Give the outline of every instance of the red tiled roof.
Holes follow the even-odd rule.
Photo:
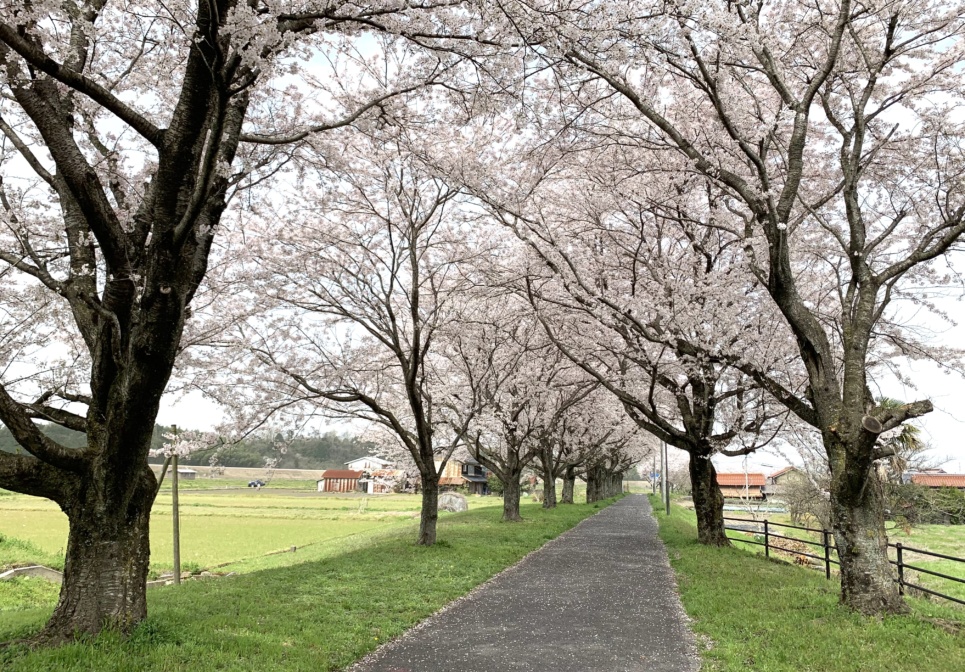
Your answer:
[[[442,477],[439,481],[439,485],[452,485],[456,486],[463,485],[467,482],[463,477]]]
[[[717,473],[717,482],[719,486],[734,486],[743,487],[746,483],[752,487],[758,487],[766,485],[766,479],[764,473],[747,473],[745,481],[745,475],[742,471],[741,473]]]
[[[325,470],[322,474],[322,479],[359,479],[363,474],[363,472],[350,470],[335,470],[331,469],[329,470]]]
[[[917,473],[911,475],[911,482],[928,487],[942,487],[965,488],[965,474],[933,474]]]

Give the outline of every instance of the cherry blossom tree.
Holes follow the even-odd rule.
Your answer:
[[[415,47],[459,32],[438,15],[460,11],[450,3],[379,2],[345,5],[311,1],[211,0],[184,2],[84,0],[54,1],[0,2],[0,133],[3,137],[0,254],[6,284],[0,303],[12,315],[33,292],[37,311],[53,306],[46,319],[60,345],[45,339],[49,328],[31,330],[33,342],[49,344],[45,359],[64,361],[68,366],[45,365],[31,380],[11,362],[0,385],[0,418],[27,454],[0,454],[0,487],[55,500],[68,516],[70,527],[61,597],[40,639],[55,642],[113,627],[128,633],[146,614],[145,586],[149,560],[149,518],[157,482],[146,461],[158,407],[178,355],[189,307],[202,283],[222,216],[236,190],[256,184],[291,158],[290,143],[307,142],[315,134],[380,115],[447,67],[455,57],[417,53]],[[44,436],[33,421],[37,416],[86,433],[87,447],[72,450]],[[327,54],[326,68],[313,57]]]
[[[622,491],[622,477],[633,465],[647,456],[652,449],[646,440],[646,436],[626,414],[618,400],[605,389],[596,384],[588,395],[572,406],[558,421],[544,430],[539,437],[540,447],[534,467],[543,482],[543,508],[554,508],[557,504],[556,479],[563,478],[562,503],[574,503],[574,492],[576,477],[581,476],[587,480],[589,502],[610,497]]]
[[[868,4],[845,0],[819,4],[789,0],[778,2],[652,3],[631,15],[618,11],[590,19],[581,8],[559,3],[544,5],[515,4],[503,6],[520,38],[552,64],[566,85],[560,88],[572,119],[607,118],[596,130],[623,144],[661,148],[676,154],[680,173],[704,175],[727,195],[720,214],[742,238],[752,268],[792,331],[809,382],[803,395],[766,381],[766,373],[752,373],[798,416],[821,433],[831,472],[831,510],[842,575],[842,603],[862,613],[877,614],[904,610],[887,559],[881,489],[874,476],[879,434],[933,410],[928,399],[883,408],[869,392],[869,368],[883,355],[932,358],[946,366],[956,355],[926,346],[901,318],[900,302],[919,299],[921,287],[943,283],[944,258],[965,229],[965,205],[961,185],[963,159],[961,122],[963,19],[958,5],[926,0]]]
[[[503,487],[503,521],[520,521],[520,479],[525,469],[545,450],[549,449],[570,410],[590,394],[594,386],[577,368],[570,365],[546,339],[527,305],[512,288],[501,284],[477,290],[470,317],[463,320],[458,337],[453,340],[448,358],[463,396],[475,400],[477,410],[471,418],[457,412],[454,417],[459,426],[458,431],[472,457],[496,475]]]
[[[787,353],[772,346],[776,335],[764,310],[754,316],[753,293],[728,253],[735,245],[711,228],[693,224],[677,202],[671,214],[656,208],[623,207],[615,211],[586,213],[578,222],[542,219],[524,231],[515,225],[534,245],[555,274],[549,282],[531,283],[530,295],[553,342],[613,394],[641,429],[690,455],[691,483],[698,523],[698,540],[709,545],[728,545],[723,518],[723,502],[711,457],[716,454],[745,455],[767,443],[779,429],[783,411],[752,378],[730,365],[717,363],[704,354],[720,352],[722,340],[728,353],[739,346],[748,361],[770,358],[769,369],[783,364],[773,356]],[[626,203],[616,191],[605,198],[609,203]],[[571,182],[566,186],[570,194],[577,193],[578,187]],[[723,329],[722,324],[741,326]]]
[[[764,289],[742,258],[742,238],[714,225],[709,213],[720,206],[721,193],[701,177],[682,177],[669,172],[660,152],[603,147],[591,139],[560,142],[536,151],[530,142],[507,150],[520,157],[515,170],[503,165],[480,186],[478,166],[461,174],[498,219],[528,245],[544,271],[527,278],[528,296],[550,339],[570,359],[613,395],[642,430],[689,454],[699,541],[712,545],[728,545],[723,518],[723,501],[711,459],[714,454],[746,455],[772,440],[786,412],[757,381],[728,359],[735,352],[793,390],[804,378],[794,372],[794,351],[786,346],[790,336],[765,298]],[[660,166],[642,171],[640,165]]]
[[[234,330],[230,345],[241,354],[221,374],[235,386],[241,380],[249,390],[242,405],[247,413],[257,417],[318,415],[376,423],[395,445],[403,447],[420,476],[423,501],[418,544],[435,543],[439,478],[458,443],[459,432],[478,410],[473,397],[455,398],[439,355],[464,309],[462,296],[474,283],[464,270],[489,244],[460,212],[460,191],[423,170],[390,135],[370,137],[360,133],[344,133],[341,155],[351,170],[324,160],[304,170],[286,206],[249,223],[244,231],[252,258],[261,270],[255,289],[262,298],[262,310]],[[279,217],[292,225],[280,228]]]
[[[616,496],[623,492],[623,481],[625,473],[631,469],[641,458],[641,454],[633,449],[632,442],[632,436],[627,436],[622,441],[609,440],[601,445],[586,466],[585,477],[587,485],[586,498],[587,502],[591,503]]]

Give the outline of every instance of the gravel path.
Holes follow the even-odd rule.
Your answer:
[[[577,672],[691,672],[700,668],[692,634],[678,598],[673,575],[646,496],[633,494],[588,519],[523,560],[350,668],[354,672],[493,672],[516,671]]]

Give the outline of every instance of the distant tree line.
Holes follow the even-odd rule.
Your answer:
[[[315,469],[344,468],[345,462],[372,452],[373,445],[351,435],[328,432],[322,434],[295,439],[287,443],[285,452],[278,451],[273,442],[265,438],[257,438],[200,451],[180,459],[180,464],[187,466],[207,466],[213,464],[228,467],[256,468],[265,466],[267,460],[275,461],[274,468],[295,469]],[[71,448],[81,448],[86,442],[85,435],[58,425],[38,423],[45,435],[61,444]],[[0,451],[17,454],[24,451],[5,427],[0,427]],[[153,432],[152,449],[160,449],[165,441],[164,435],[172,432],[172,427],[156,424]],[[162,464],[164,457],[157,456],[149,458],[151,464]]]

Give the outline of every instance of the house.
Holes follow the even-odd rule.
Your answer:
[[[787,485],[801,480],[806,478],[805,474],[800,470],[793,466],[788,466],[780,470],[767,476],[766,483],[764,487],[764,491],[765,495],[781,495]]]
[[[755,499],[762,500],[766,498],[764,488],[767,479],[763,473],[741,473],[717,473],[717,482],[725,498]]]
[[[439,484],[442,491],[465,487],[470,494],[477,494],[481,495],[488,494],[489,490],[486,469],[477,461],[471,457],[465,456],[461,458],[450,458],[440,478]],[[435,464],[437,470],[441,463],[440,459]]]
[[[930,488],[953,488],[961,490],[965,490],[965,474],[931,473],[905,473],[902,478],[903,482],[919,485]]]
[[[359,484],[367,494],[390,494],[394,492],[397,484],[405,482],[406,476],[406,472],[402,470],[388,469],[378,469],[367,473],[359,480]]]
[[[367,456],[358,458],[345,463],[347,469],[356,471],[371,472],[388,469],[392,466],[392,462],[375,456]]]
[[[179,480],[195,480],[197,476],[197,471],[189,468],[183,467],[178,467],[177,471]]]
[[[347,470],[325,470],[322,474],[322,478],[317,481],[317,492],[353,492],[359,489],[359,480],[363,475],[363,471]]]
[[[196,470],[185,466],[178,466],[177,471],[179,480],[196,480],[198,473]],[[160,476],[162,472],[162,464],[152,464],[150,465],[156,476]],[[173,469],[168,469],[164,472],[167,478],[173,476]]]
[[[376,456],[368,456],[357,458],[345,463],[349,470],[361,472],[361,476],[358,481],[357,488],[367,494],[385,494],[393,492],[395,484],[405,479],[406,475],[404,471],[392,469],[392,462]]]

